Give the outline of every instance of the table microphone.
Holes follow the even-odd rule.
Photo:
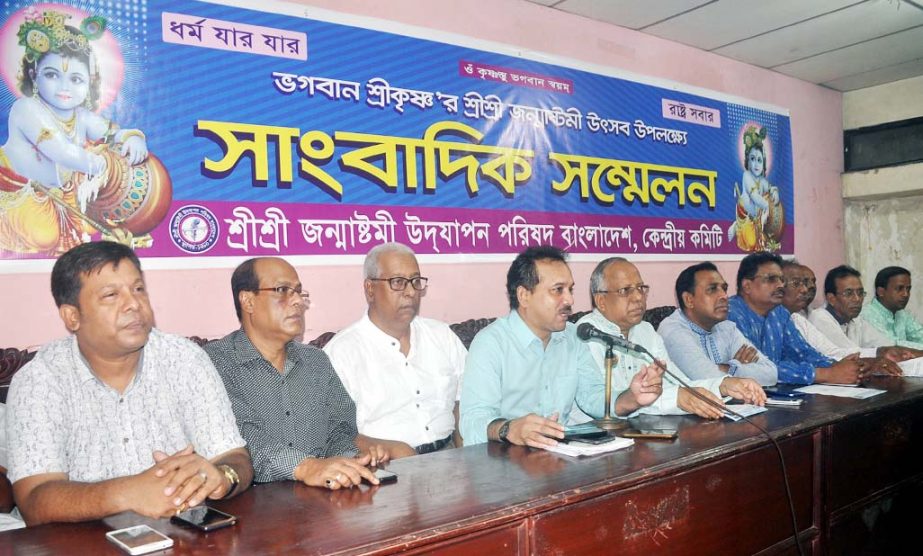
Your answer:
[[[805,554],[798,535],[798,533],[793,502],[786,469],[781,449],[776,439],[765,429],[744,416],[703,396],[687,383],[668,370],[657,358],[644,347],[634,343],[621,336],[604,332],[588,322],[584,322],[577,327],[577,337],[585,342],[594,339],[598,339],[619,350],[634,355],[639,355],[649,357],[654,365],[658,367],[667,375],[674,379],[687,389],[690,394],[704,402],[736,416],[753,426],[769,439],[776,451],[780,462],[783,480],[787,496],[794,533],[794,537],[799,554]]]
[[[650,355],[647,350],[623,337],[608,333],[602,331],[589,322],[586,322],[579,325],[577,329],[577,335],[581,340],[586,341],[594,338],[599,339],[614,347],[637,354]]]

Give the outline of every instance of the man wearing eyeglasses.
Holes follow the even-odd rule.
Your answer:
[[[422,276],[415,255],[411,249],[401,243],[387,243],[371,249],[365,258],[363,287],[368,309],[359,320],[336,334],[324,348],[346,388],[356,403],[358,432],[388,441],[393,458],[427,453],[462,445],[457,432],[457,399],[467,351],[457,336],[444,322],[419,316],[421,301],[427,290],[428,279]]]
[[[686,375],[696,379],[727,377],[745,378],[762,386],[774,385],[777,381],[777,369],[774,363],[756,349],[728,318],[728,285],[712,262],[705,262],[685,268],[679,275],[675,284],[675,293],[679,309],[663,320],[658,330],[664,341],[668,353]]]
[[[866,294],[861,281],[861,274],[855,269],[843,264],[828,271],[824,283],[826,307],[810,312],[809,321],[832,342],[839,347],[859,351],[862,365],[879,374],[900,375],[901,371],[893,361],[900,361],[914,357],[910,351],[893,345],[891,341],[866,321],[858,317],[861,311]]]
[[[795,326],[787,309],[783,305],[785,279],[781,269],[782,259],[777,255],[766,252],[748,254],[741,262],[737,274],[737,294],[729,299],[729,317],[751,343],[777,365],[779,382],[791,384],[834,383],[857,383],[861,380],[858,358],[847,358],[837,362],[821,354],[808,343]]]
[[[650,287],[644,283],[637,267],[622,257],[611,257],[600,262],[593,271],[590,281],[590,293],[593,311],[578,320],[577,325],[587,322],[606,333],[626,338],[631,342],[645,347],[669,370],[692,387],[683,387],[671,377],[664,376],[663,394],[652,404],[639,409],[639,413],[645,413],[661,415],[691,413],[707,419],[717,419],[723,417],[723,411],[694,395],[692,389],[719,406],[723,406],[722,397],[726,395],[760,405],[765,401],[765,394],[758,383],[750,379],[732,377],[725,373],[710,376],[701,380],[692,380],[672,361],[662,338],[643,317],[647,308],[647,297]],[[632,378],[651,362],[646,359],[622,352],[613,368],[613,390],[617,393],[628,389]],[[605,376],[605,346],[602,342],[590,340],[588,345],[601,375]],[[576,422],[588,421],[588,416],[578,413],[571,418]],[[693,346],[698,351],[702,350],[697,346]]]
[[[368,467],[388,458],[389,454],[370,439],[364,439],[363,453],[359,455],[354,405],[323,351],[300,342],[305,326],[304,314],[309,305],[309,297],[293,267],[280,258],[255,258],[241,263],[232,274],[231,285],[235,309],[242,328],[221,339],[204,346],[218,370],[230,398],[238,426],[250,450],[257,482],[295,480],[313,486],[334,490],[358,485],[363,478],[376,485],[378,481]]]

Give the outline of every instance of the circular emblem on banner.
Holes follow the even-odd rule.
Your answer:
[[[187,253],[196,254],[205,252],[212,248],[217,241],[219,233],[218,222],[214,214],[206,208],[198,205],[188,205],[176,210],[170,222],[170,236],[176,246]]]

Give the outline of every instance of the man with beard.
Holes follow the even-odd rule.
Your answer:
[[[865,320],[857,318],[862,310],[862,302],[866,293],[862,285],[860,273],[852,267],[841,265],[829,271],[824,282],[825,297],[827,302],[824,308],[812,311],[809,317],[810,322],[827,338],[839,347],[860,351],[862,365],[879,374],[900,375],[901,371],[894,362],[914,357],[907,349],[893,346],[887,338]]]
[[[255,258],[241,263],[232,274],[231,283],[235,309],[242,328],[205,346],[225,384],[239,428],[250,449],[257,482],[295,480],[313,486],[334,490],[358,485],[363,478],[377,485],[378,481],[366,465],[389,459],[390,453],[371,439],[357,438],[355,407],[324,352],[299,341],[304,332],[304,314],[309,304],[309,297],[293,267],[280,258]],[[358,455],[357,441],[362,444],[363,454]]]
[[[675,287],[678,309],[662,322],[658,330],[671,357],[686,375],[698,379],[718,377],[728,381],[751,379],[764,386],[774,385],[777,381],[776,365],[752,345],[728,318],[728,285],[712,262],[703,262],[684,269],[677,278]]]
[[[750,341],[778,367],[778,382],[791,384],[834,383],[858,383],[861,379],[858,360],[849,358],[836,362],[818,352],[808,344],[792,322],[790,314],[783,305],[785,279],[781,269],[782,260],[779,256],[766,252],[748,254],[741,262],[737,274],[737,294],[729,299],[729,317]]]
[[[917,357],[923,354],[923,336],[923,325],[912,316],[906,309],[912,286],[910,273],[907,269],[896,266],[883,268],[875,277],[875,298],[863,308],[860,316],[883,334],[890,342],[913,349]]]
[[[529,247],[517,256],[507,274],[506,288],[511,311],[482,330],[472,342],[467,359],[460,405],[462,434],[466,445],[482,443],[489,440],[541,448],[555,445],[564,435],[564,427],[560,421],[568,416],[575,403],[587,414],[600,418],[605,412],[605,385],[586,344],[577,338],[574,325],[567,321],[572,311],[574,281],[563,250],[550,246]],[[631,379],[630,387],[615,398],[613,414],[624,416],[655,402],[662,392],[662,372],[654,365],[644,365]]]
[[[370,250],[365,259],[363,287],[368,309],[360,320],[337,333],[324,349],[357,407],[357,425],[360,433],[387,440],[393,458],[427,453],[462,445],[457,433],[457,403],[466,350],[456,334],[443,322],[418,316],[422,297],[426,294],[428,279],[422,276],[414,252],[401,243],[385,243]]]
[[[672,362],[662,339],[650,323],[643,320],[647,305],[647,296],[650,286],[644,283],[636,266],[622,257],[612,257],[599,263],[591,275],[590,292],[594,310],[580,319],[577,326],[587,322],[605,333],[624,338],[649,350],[655,358],[671,372],[691,386],[686,388],[669,376],[664,376],[663,392],[656,402],[638,411],[658,415],[691,413],[707,419],[722,418],[722,396],[728,396],[761,406],[765,401],[766,395],[758,383],[752,379],[729,376],[727,372],[710,375],[694,381]],[[636,371],[649,363],[645,358],[629,353],[622,353],[613,367],[613,389],[616,393],[626,390]],[[598,341],[589,341],[588,345],[601,375],[605,376],[605,345]],[[768,364],[771,384],[775,384],[775,367],[765,359]],[[757,356],[751,345],[746,357],[749,361]],[[709,404],[693,394],[693,390],[716,405]],[[707,361],[699,345],[692,345],[694,349]],[[728,297],[724,294],[724,314],[726,319],[726,302]],[[584,416],[577,414],[581,421],[587,420]]]

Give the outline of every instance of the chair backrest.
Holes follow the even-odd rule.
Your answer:
[[[14,348],[3,348],[0,352],[0,403],[6,403],[6,399],[10,383],[14,374],[23,366],[34,358],[36,351],[21,350]]]

